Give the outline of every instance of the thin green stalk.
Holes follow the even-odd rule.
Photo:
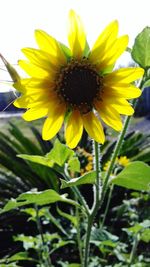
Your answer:
[[[111,199],[113,190],[113,185],[111,185],[108,197],[106,206],[104,214],[103,219],[101,223],[101,230],[103,228],[106,218],[110,204]]]
[[[42,228],[40,219],[39,214],[38,206],[36,205],[35,204],[36,216],[36,221],[38,230],[41,237],[42,245],[42,249],[45,253],[46,255],[47,253],[47,257],[44,259],[43,259],[42,252],[41,250],[40,253],[40,257],[43,263],[43,260],[44,260],[45,267],[51,267],[52,265],[48,252],[46,243],[44,237]]]
[[[97,212],[99,207],[99,204],[101,196],[101,185],[100,168],[100,162],[99,151],[99,147],[98,143],[94,141],[94,157],[95,163],[94,161],[95,166],[96,176],[96,183],[94,189],[94,201],[93,206],[89,215],[87,219],[88,219],[87,229],[86,233],[85,244],[84,254],[82,267],[87,267],[89,262],[90,241],[91,232],[93,223]]]
[[[82,261],[82,247],[81,238],[81,234],[80,229],[81,231],[80,220],[79,208],[80,207],[76,206],[76,212],[77,224],[77,228],[76,226],[77,230],[77,240],[79,252],[80,260],[81,263]]]
[[[119,153],[123,140],[129,124],[130,120],[131,117],[127,116],[126,115],[124,122],[124,126],[122,131],[116,144],[109,168],[107,172],[105,177],[103,186],[101,194],[101,185],[100,172],[100,168],[99,163],[100,165],[99,153],[98,149],[98,145],[95,141],[94,147],[95,153],[95,157],[96,177],[96,183],[94,192],[95,198],[94,196],[94,201],[93,206],[91,212],[88,216],[88,223],[86,235],[85,244],[85,248],[83,262],[82,266],[85,267],[89,266],[88,265],[89,259],[90,239],[91,231],[94,219],[98,210],[101,206],[103,202],[107,189],[110,175],[113,169],[114,164]],[[132,103],[133,107],[135,107],[137,102],[135,98]],[[139,87],[142,89],[144,82],[144,80],[142,80]]]
[[[86,235],[85,242],[85,246],[84,253],[83,262],[82,266],[84,267],[88,267],[89,259],[90,243],[91,229],[92,229],[93,221],[94,220],[93,216],[88,216],[88,221]]]
[[[110,175],[113,169],[114,164],[117,156],[119,152],[125,134],[130,120],[130,117],[126,117],[125,120],[124,126],[116,145],[114,152],[112,156],[111,162],[104,181],[101,198],[100,197],[100,184],[99,165],[99,160],[98,156],[99,152],[98,151],[98,144],[96,145],[95,143],[95,157],[96,177],[96,184],[94,192],[95,195],[94,202],[91,213],[88,217],[88,223],[86,235],[85,244],[85,249],[84,256],[83,267],[87,267],[88,265],[89,257],[90,239],[91,231],[94,219],[97,212],[100,206],[101,206],[105,196],[107,188]]]
[[[95,160],[94,164],[95,162],[95,166],[94,168],[96,172],[96,177],[95,192],[95,203],[93,203],[93,210],[97,204],[98,201],[99,203],[100,197],[101,182],[100,175],[100,160],[99,145],[98,143],[94,141],[94,149],[95,153],[94,158],[95,156],[94,160]]]
[[[106,193],[107,188],[110,175],[112,173],[113,167],[120,150],[122,143],[124,139],[125,134],[128,127],[129,123],[131,117],[127,116],[126,118],[125,116],[124,126],[122,131],[119,137],[117,142],[112,156],[110,165],[105,177],[103,187],[102,193],[102,197],[101,201],[103,201],[104,198]]]
[[[71,189],[77,198],[84,208],[87,215],[87,217],[90,213],[90,210],[84,198],[77,187],[76,186],[72,186],[74,187],[71,187]],[[63,174],[64,177],[66,181],[70,181],[70,179],[66,173],[65,175]]]
[[[38,209],[37,205],[34,205],[36,213],[36,222],[38,231],[41,236],[42,243],[43,243],[43,237],[42,239],[43,234],[42,232],[42,236],[40,232],[42,231],[41,230],[39,222]],[[38,251],[38,253],[40,264],[41,267],[43,264],[43,260],[42,253],[41,249],[38,249],[37,253]]]
[[[121,148],[122,143],[128,127],[130,122],[131,116],[126,116],[124,121],[124,125],[117,142],[113,153],[112,156],[110,165],[108,170],[104,179],[104,182],[102,192],[102,197],[100,202],[100,206],[102,205],[107,189],[108,184],[109,180],[109,178],[113,169],[114,164]],[[136,104],[137,106],[138,99],[134,99],[132,102],[132,105],[135,110]],[[145,80],[144,82],[144,78],[143,78],[140,83],[139,88],[141,88],[141,90],[145,89],[143,87]]]
[[[139,241],[139,234],[137,233],[134,238],[133,244],[130,256],[128,267],[132,266],[136,252]]]

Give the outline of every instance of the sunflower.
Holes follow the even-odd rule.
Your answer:
[[[48,140],[54,137],[61,128],[64,122],[66,144],[71,148],[75,148],[82,136],[83,129],[87,130],[88,135],[96,141],[100,143],[104,143],[105,138],[101,121],[119,132],[122,127],[122,123],[120,114],[127,115],[132,115],[134,111],[127,99],[138,98],[142,92],[131,83],[140,78],[143,74],[143,69],[138,67],[134,68],[122,68],[118,70],[113,70],[116,61],[126,48],[128,43],[128,35],[118,37],[118,22],[114,21],[109,24],[99,36],[91,49],[87,43],[86,36],[82,22],[79,16],[72,10],[69,12],[69,23],[68,36],[69,48],[52,37],[42,30],[35,30],[35,36],[39,49],[29,48],[21,49],[28,60],[19,60],[20,67],[28,74],[27,78],[23,78],[13,86],[21,92],[21,96],[15,101],[14,105],[19,108],[24,108],[28,110],[22,115],[25,120],[30,121],[44,117],[46,117],[43,127],[42,136],[44,140]]]
[[[130,160],[130,159],[125,156],[119,156],[121,157],[117,157],[115,162],[115,166],[118,166],[125,167],[129,164]],[[109,169],[111,162],[110,160],[106,162],[103,168],[104,171],[107,171]]]

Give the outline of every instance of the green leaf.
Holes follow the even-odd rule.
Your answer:
[[[91,240],[98,241],[102,241],[100,242],[108,240],[113,242],[117,242],[118,240],[118,236],[114,235],[109,232],[105,230],[99,229],[100,228],[96,229],[98,228],[93,228],[92,231],[91,236]]]
[[[95,182],[96,176],[96,172],[94,171],[90,171],[92,172],[89,172],[85,174],[84,175],[77,178],[74,178],[69,181],[66,181],[62,179],[60,179],[61,181],[61,188],[63,189],[69,187],[76,186],[84,184],[94,184]]]
[[[150,27],[145,27],[141,33],[136,37],[134,45],[132,51],[131,55],[135,62],[137,62],[140,66],[144,68],[149,67],[150,67]]]
[[[146,81],[145,82],[143,86],[143,88],[149,87],[150,85],[150,79]]]
[[[7,261],[10,262],[16,261],[27,260],[33,261],[33,260],[31,257],[30,259],[27,253],[28,252],[19,252],[13,255],[14,256],[9,257]]]
[[[142,225],[143,228],[147,228],[150,227],[150,220],[147,219],[145,220],[144,221],[139,224]]]
[[[67,266],[69,267],[81,267],[81,265],[77,263],[72,263]]]
[[[15,199],[11,199],[4,207],[1,211],[0,213],[6,212],[19,207],[30,204],[36,204],[40,206],[54,203],[59,201],[68,203],[73,205],[77,205],[78,204],[74,201],[66,198],[66,194],[62,195],[60,195],[55,191],[50,189],[40,192],[31,192],[31,191],[24,193],[20,195]]]
[[[145,230],[146,229],[150,227],[150,220],[144,220],[143,222],[139,223],[137,223],[133,226],[128,228],[124,228],[124,232],[125,231],[135,234],[139,233],[143,233]]]
[[[127,231],[126,230],[129,232],[136,234],[142,230],[143,228],[143,226],[138,223],[133,226],[123,230]]]
[[[74,151],[70,149],[65,145],[60,143],[58,139],[56,139],[53,149],[48,153],[44,156],[30,155],[26,154],[22,154],[16,155],[19,157],[30,161],[35,163],[50,167],[53,167],[55,163],[62,167],[65,163],[66,162],[71,158],[73,158],[74,154]],[[76,164],[77,166],[77,161]]]
[[[0,264],[1,267],[3,266],[4,267],[8,266],[11,267],[19,266],[21,265],[16,265],[16,262],[21,261],[37,261],[32,258],[30,258],[27,252],[19,252],[9,257],[8,256],[4,257],[1,261],[0,259],[0,263],[6,263],[4,262],[8,263],[6,265]]]
[[[148,147],[142,150],[142,151],[138,153],[130,159],[133,161],[141,161],[145,162],[145,163],[150,161],[150,147]]]
[[[61,240],[58,242],[53,244],[53,249],[49,252],[51,253],[55,251],[60,248],[69,244],[72,244],[76,243],[72,240],[71,240],[63,241],[65,240]]]
[[[59,222],[56,217],[51,214],[49,210],[47,210],[47,214],[46,215],[47,219],[49,219],[49,221],[55,225],[60,231],[68,237],[69,237],[69,235],[64,229],[61,224],[61,221]]]
[[[141,240],[147,243],[149,243],[150,241],[150,229],[145,229],[142,233],[140,237]]]
[[[0,265],[0,267],[20,267],[20,265],[18,265],[14,262],[9,264],[7,263],[6,265],[5,263]],[[0,262],[1,264],[1,259]]]
[[[69,170],[73,172],[80,172],[80,162],[78,158],[77,157],[73,157],[69,159],[68,164]]]
[[[150,166],[144,163],[139,161],[136,161],[129,164],[114,178],[111,181],[113,184],[124,187],[129,189],[138,190],[145,190],[145,191],[149,190],[150,186]]]
[[[114,248],[116,247],[118,243],[116,242],[114,242],[110,240],[103,240],[105,241],[101,241],[101,245],[108,246]]]
[[[43,156],[31,155],[24,154],[21,154],[17,155],[17,157],[33,162],[39,164],[50,167],[53,167],[54,163],[53,161],[52,161],[48,158]]]
[[[46,157],[50,160],[52,160],[50,161],[59,165],[59,166],[63,166],[65,162],[67,162],[72,156],[73,158],[74,152],[74,151],[70,149],[65,145],[60,143],[61,142],[57,139],[56,138],[53,149],[47,154],[46,153]]]
[[[62,211],[57,207],[57,212],[63,217],[69,220],[69,222],[70,220],[72,224],[76,227],[77,225],[77,218],[74,216],[69,214]]]
[[[23,234],[19,234],[21,235],[15,236],[13,237],[14,241],[19,241],[23,243],[23,246],[26,251],[27,251],[31,248],[37,250],[38,250],[41,245],[41,237],[40,235],[32,236],[27,236]],[[43,234],[43,237],[46,243],[50,242],[57,239],[58,241],[60,238],[60,237],[57,233],[49,234],[51,233],[47,233]]]

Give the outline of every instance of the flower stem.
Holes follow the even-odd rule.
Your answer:
[[[110,175],[113,169],[114,164],[119,153],[124,137],[129,124],[130,118],[132,118],[128,116],[125,118],[123,130],[122,131],[117,142],[113,153],[112,156],[110,165],[105,177],[103,187],[102,194],[101,205],[103,201],[106,193],[109,180]]]
[[[139,233],[137,233],[134,238],[133,244],[130,256],[128,267],[132,266],[136,252],[139,241]]]
[[[124,121],[124,125],[121,133],[120,134],[119,138],[116,144],[114,151],[112,155],[111,162],[108,170],[104,179],[103,189],[102,190],[102,196],[100,202],[100,208],[102,204],[105,197],[105,196],[107,189],[110,176],[113,169],[114,164],[117,157],[121,148],[122,143],[128,127],[130,122],[131,117],[130,116],[126,116]],[[145,89],[143,88],[144,82],[144,77],[140,82],[139,87],[141,90],[142,91]],[[132,105],[135,110],[136,104],[137,106],[138,99],[134,99],[132,102]]]
[[[74,187],[71,187],[71,189],[77,198],[84,208],[87,215],[91,214],[90,213],[89,207],[88,206],[84,198],[77,187],[76,186],[72,186]],[[64,174],[66,175],[63,175],[66,181],[70,181],[70,179],[66,173]]]
[[[101,184],[100,173],[100,156],[99,145],[98,143],[94,141],[94,150],[95,154],[94,157],[95,155],[94,161],[95,159],[95,166],[94,168],[96,172],[96,178],[95,193],[95,203],[93,205],[93,210],[97,204],[98,201],[99,203],[100,195]]]
[[[45,241],[42,228],[41,223],[39,216],[39,212],[38,207],[39,206],[35,205],[36,215],[36,220],[37,226],[40,236],[41,236],[42,248],[39,253],[40,257],[40,258],[42,261],[43,262],[44,260],[45,267],[49,267],[52,266],[48,251],[48,248]],[[45,258],[43,259],[42,251],[44,251],[44,256]]]
[[[77,227],[77,241],[79,252],[80,260],[82,263],[82,247],[81,238],[81,234],[80,219],[80,215],[79,211],[80,213],[79,208],[80,207],[76,206],[76,212],[77,224],[76,229]]]
[[[98,143],[94,141],[95,162],[96,178],[96,183],[94,189],[94,199],[93,206],[91,210],[90,214],[88,214],[88,220],[86,236],[85,241],[85,246],[83,262],[82,266],[85,267],[89,266],[88,265],[89,259],[90,241],[90,237],[93,223],[95,217],[98,210],[101,206],[103,202],[105,195],[107,191],[108,184],[110,175],[113,169],[114,164],[116,159],[118,155],[126,132],[129,125],[130,120],[131,116],[126,116],[124,122],[124,126],[122,131],[117,142],[113,153],[112,156],[110,165],[105,177],[104,182],[101,193],[101,187],[100,166],[100,161]],[[103,226],[106,216],[109,206],[111,198],[113,187],[112,187],[110,191],[109,197],[106,208],[102,224]],[[132,102],[133,107],[135,108],[137,101],[135,98]],[[142,79],[139,88],[143,89],[142,88],[144,83]]]
[[[101,223],[101,227],[100,225],[101,229],[102,229],[104,225],[108,211],[111,199],[114,186],[112,185],[111,185],[108,197],[106,206],[104,214],[103,219]]]
[[[87,267],[89,263],[89,259],[90,243],[90,239],[92,227],[95,217],[99,207],[99,204],[101,196],[101,185],[100,168],[100,164],[99,149],[99,145],[98,143],[94,141],[94,154],[96,177],[96,182],[94,186],[94,199],[93,206],[89,215],[88,216],[87,230],[86,232],[85,245],[83,261],[82,267]]]
[[[88,216],[88,221],[86,235],[85,242],[85,246],[84,253],[83,262],[82,266],[84,267],[88,267],[89,258],[90,244],[90,239],[92,227],[93,221],[93,218],[94,220],[93,216]]]

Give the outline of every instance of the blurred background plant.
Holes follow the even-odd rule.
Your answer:
[[[79,259],[82,248],[78,238],[79,232],[76,213],[80,213],[80,230],[83,234],[85,230],[84,215],[79,209],[72,207],[71,209],[62,204],[51,204],[51,208],[44,205],[42,207],[35,204],[28,207],[23,207],[0,215],[1,260],[1,266],[79,266]],[[107,202],[104,202],[100,214],[96,218],[91,237],[92,255],[89,266],[128,266],[129,262],[148,267],[150,260],[148,244],[150,240],[150,233],[148,215],[150,212],[149,205],[150,197],[148,193],[135,191],[114,185],[111,192],[112,198],[106,213]],[[20,154],[36,155],[43,156],[53,149],[55,142],[47,142],[43,141],[37,127],[32,126],[29,131],[21,130],[17,123],[11,122],[8,128],[8,133],[0,133],[0,162],[1,166],[0,177],[0,202],[2,208],[10,198],[16,198],[22,193],[28,191],[42,191],[50,188],[60,192],[65,192],[72,194],[70,189],[59,190],[59,178],[63,178],[62,172],[58,168],[45,166],[16,156]],[[114,168],[113,173],[119,173],[130,162],[140,160],[150,164],[150,135],[142,133],[138,131],[132,131],[126,135],[123,145]],[[92,144],[85,133],[78,148],[77,146],[76,153],[81,163],[80,172],[76,173],[79,176],[93,170]],[[107,140],[102,149],[102,168],[104,172],[109,165],[110,155],[116,142],[116,138],[113,132],[107,136]],[[90,206],[92,202],[92,196],[88,195],[91,189],[91,185],[81,185],[80,189]],[[45,262],[45,259],[51,259],[51,263]],[[60,133],[59,139],[63,142],[63,138]],[[77,265],[70,265],[74,262]],[[82,145],[86,142],[86,146]]]

